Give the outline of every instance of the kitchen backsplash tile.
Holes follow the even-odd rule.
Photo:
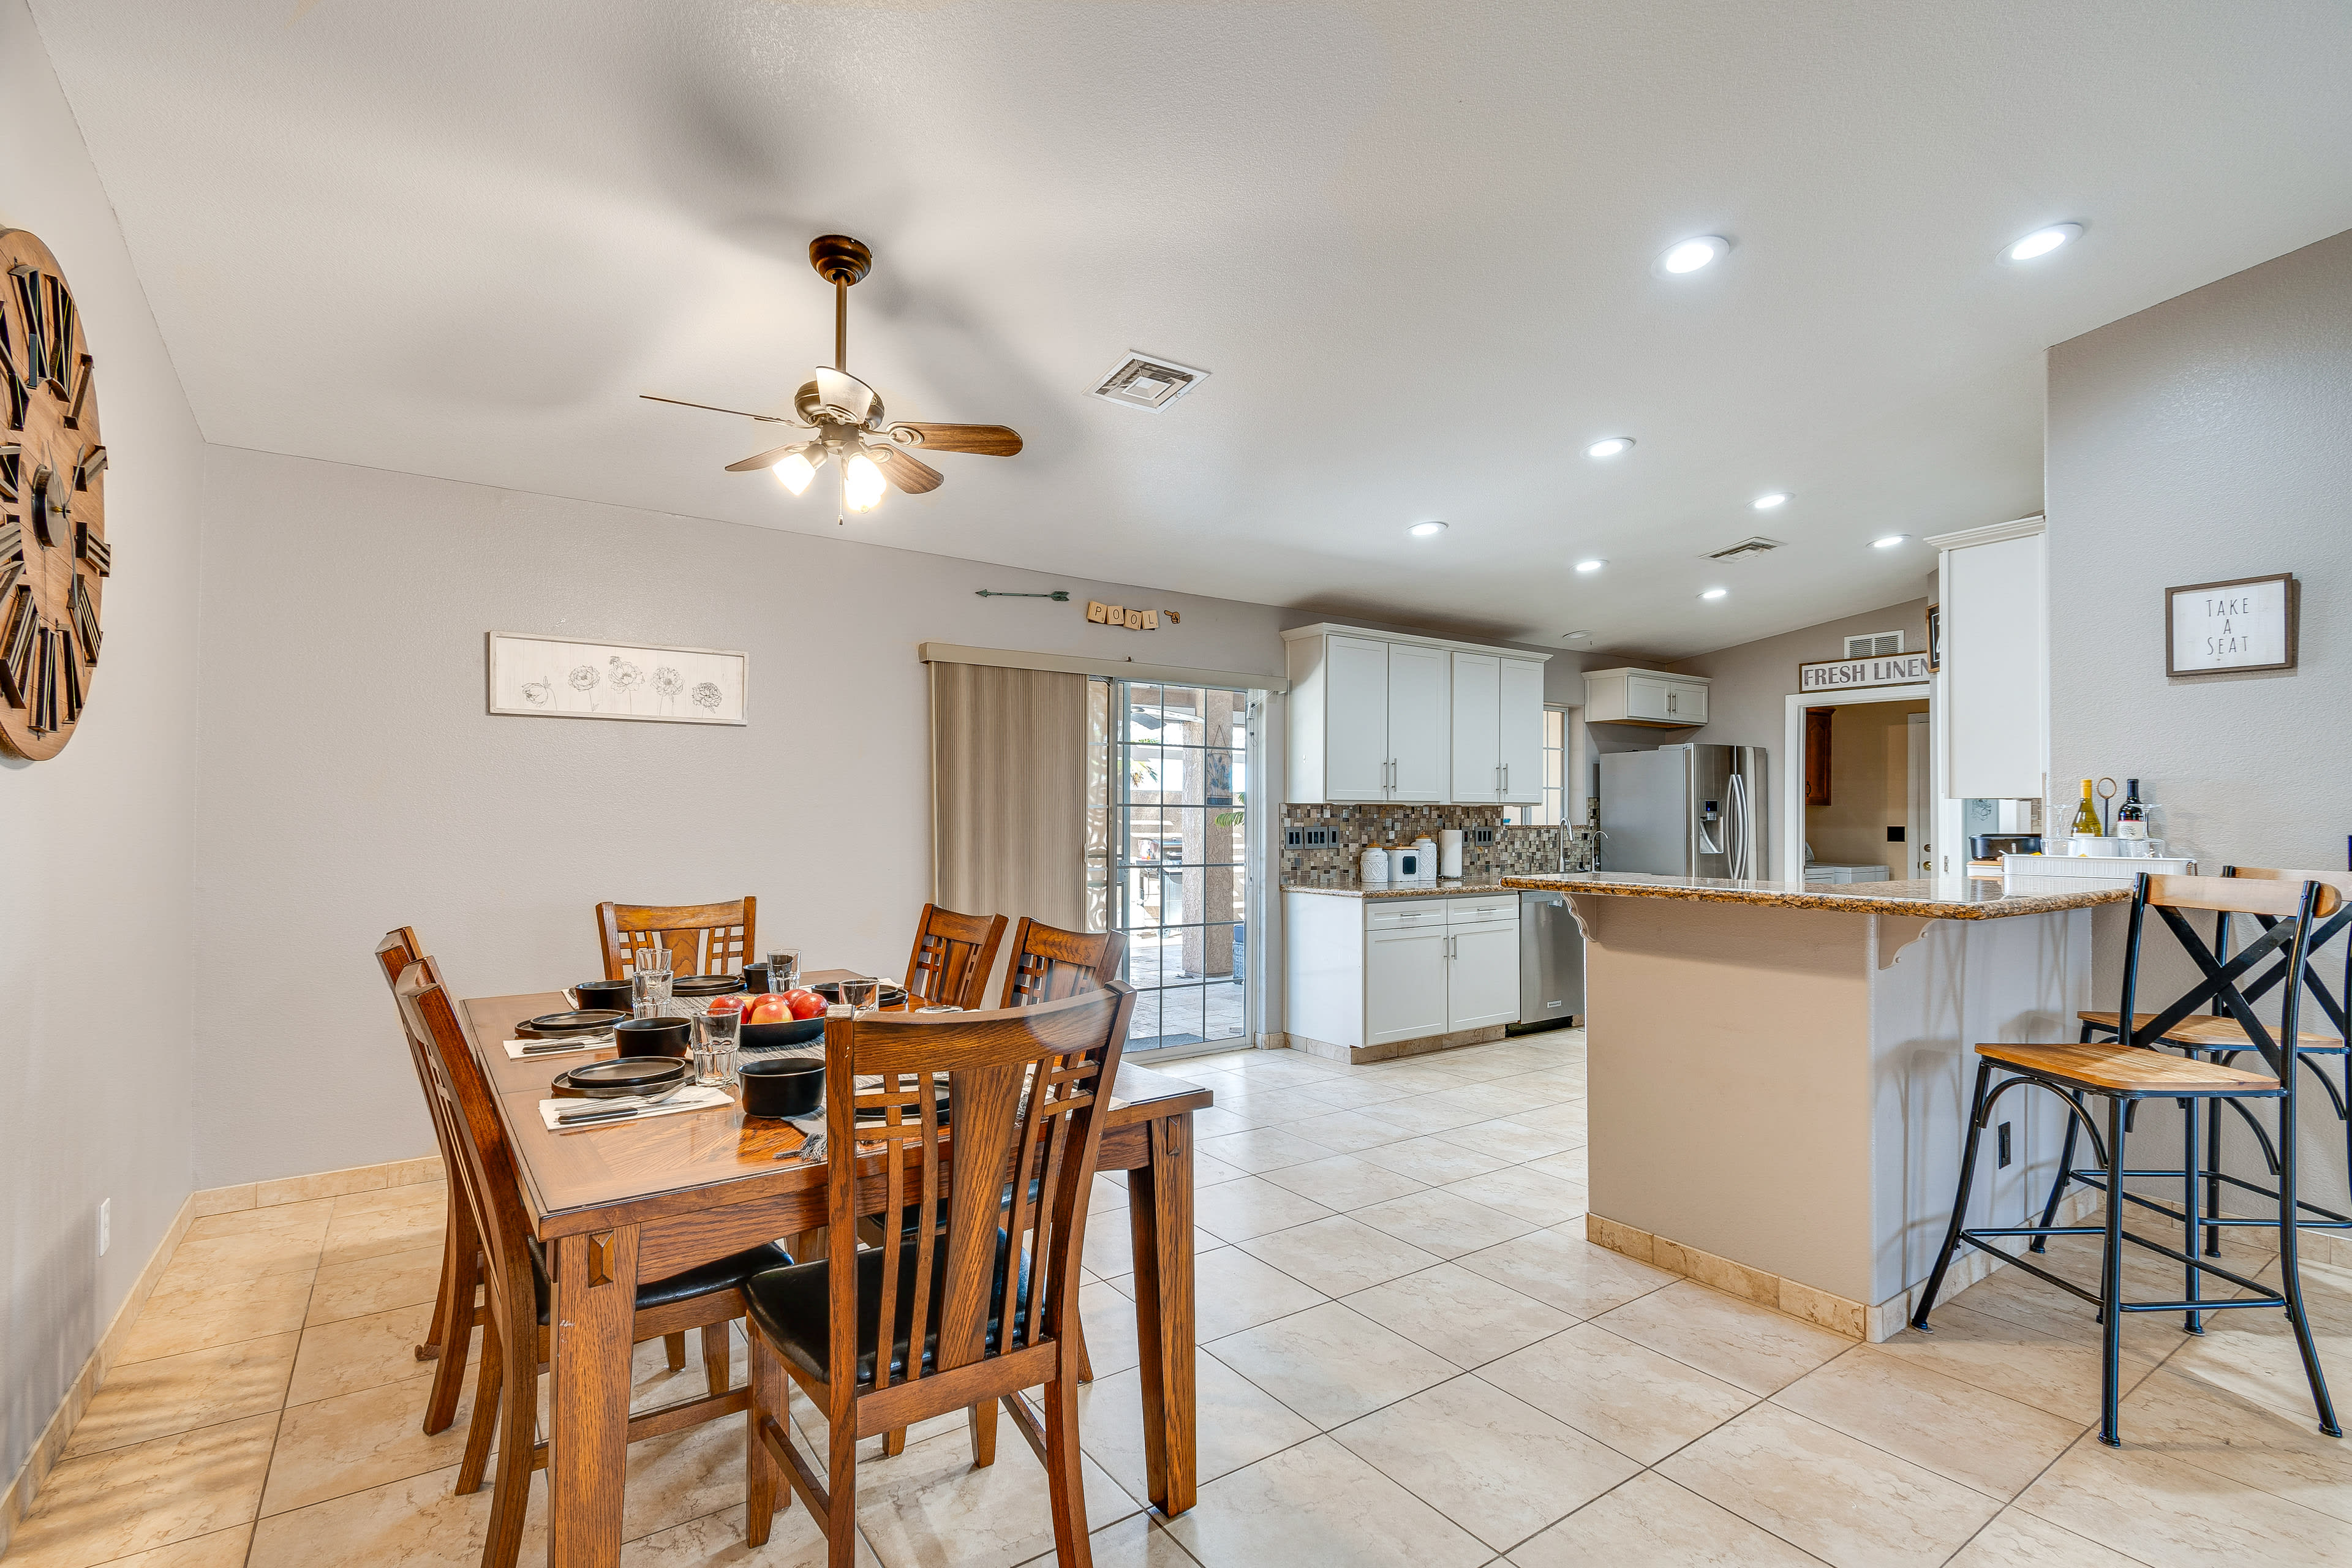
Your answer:
[[[1282,881],[1328,885],[1352,880],[1366,846],[1408,847],[1423,833],[1434,840],[1444,828],[1464,830],[1463,869],[1465,877],[1594,869],[1597,841],[1593,829],[1586,826],[1510,826],[1503,823],[1504,806],[1479,805],[1303,804],[1282,806],[1280,861]],[[1290,833],[1327,832],[1332,842],[1322,846],[1290,846]],[[1569,836],[1568,857],[1563,864],[1561,837]],[[1492,842],[1477,842],[1481,830],[1490,833]]]

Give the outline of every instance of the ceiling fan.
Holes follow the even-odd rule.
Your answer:
[[[832,461],[838,475],[843,512],[867,512],[880,501],[887,483],[908,493],[925,493],[940,486],[945,476],[914,455],[914,448],[1009,458],[1022,451],[1022,437],[1007,426],[887,421],[880,394],[846,372],[847,290],[869,273],[873,259],[869,247],[846,236],[826,235],[811,242],[811,265],[835,289],[835,358],[832,367],[819,366],[793,397],[797,420],[646,394],[644,399],[725,413],[814,432],[810,437],[761,451],[725,467],[730,473],[770,469],[795,497],[806,491],[820,468]]]

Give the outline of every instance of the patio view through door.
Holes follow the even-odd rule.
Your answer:
[[[1244,823],[1250,768],[1249,693],[1242,689],[1096,679],[1089,687],[1088,929],[1120,931],[1128,937],[1123,977],[1139,992],[1127,1046],[1131,1050],[1207,1048],[1253,1038],[1246,980],[1246,923],[1252,889]]]

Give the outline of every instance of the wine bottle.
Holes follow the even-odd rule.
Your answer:
[[[2081,797],[2071,830],[2073,835],[2082,837],[2103,837],[2098,815],[2093,804],[2095,780],[2088,778],[2081,780]]]
[[[2117,809],[2114,836],[2119,838],[2143,840],[2148,837],[2145,807],[2137,796],[2137,779],[2126,779],[2126,797]]]

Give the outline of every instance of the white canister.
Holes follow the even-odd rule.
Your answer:
[[[1461,830],[1444,829],[1438,834],[1440,864],[1439,876],[1458,879],[1463,875],[1462,865],[1463,835]]]
[[[1376,845],[1370,845],[1362,850],[1360,865],[1360,878],[1364,886],[1385,885],[1390,881],[1389,858],[1385,849]]]

